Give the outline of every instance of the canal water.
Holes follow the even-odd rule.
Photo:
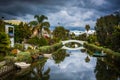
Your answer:
[[[107,61],[107,59],[102,57],[94,57],[90,56],[87,52],[81,52],[81,50],[60,50],[55,53],[54,53],[52,58],[48,59],[43,59],[33,63],[30,68],[27,69],[22,71],[16,71],[12,74],[6,78],[2,80],[120,80],[120,73],[119,69],[115,66],[113,66],[111,61]]]

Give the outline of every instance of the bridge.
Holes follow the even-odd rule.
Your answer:
[[[82,45],[86,42],[85,41],[75,40],[65,40],[67,41],[62,41],[63,46],[62,49],[72,50],[76,50],[83,49],[83,47],[79,47],[71,48],[65,46],[66,42],[67,43],[73,42],[78,43]]]

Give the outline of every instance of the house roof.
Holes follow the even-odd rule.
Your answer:
[[[18,20],[4,20],[5,22],[10,23],[15,25],[19,25],[22,21]],[[27,22],[22,22],[25,23]]]

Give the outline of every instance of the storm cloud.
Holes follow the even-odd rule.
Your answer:
[[[39,14],[43,14],[47,16],[49,21],[51,25],[51,26],[55,26],[59,23],[58,22],[62,25],[66,27],[83,27],[87,24],[90,24],[91,27],[94,27],[95,25],[96,19],[102,16],[113,13],[115,11],[120,9],[120,0],[0,0],[0,17],[4,17],[6,19],[18,19],[23,20],[29,22],[29,21],[34,19],[34,15]]]

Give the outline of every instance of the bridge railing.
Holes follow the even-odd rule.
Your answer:
[[[82,49],[84,47],[80,47],[70,48],[65,46],[66,42],[67,43],[73,42],[78,43],[83,45],[85,42],[86,41],[74,40],[65,40],[67,41],[62,41],[63,46],[62,49],[75,50]]]
[[[63,45],[67,43],[74,42],[79,43],[83,45],[85,41],[75,40],[64,40],[66,41],[62,41],[62,43]]]

